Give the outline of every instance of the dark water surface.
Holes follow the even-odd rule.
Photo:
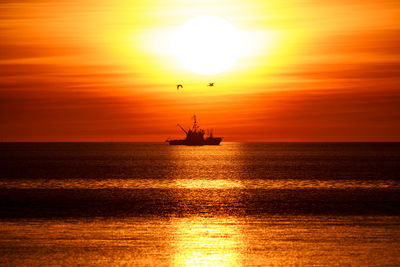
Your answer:
[[[170,146],[164,143],[1,143],[0,148],[0,265],[148,265],[204,266],[332,265],[395,266],[400,264],[400,143],[223,143],[219,146],[198,147]]]

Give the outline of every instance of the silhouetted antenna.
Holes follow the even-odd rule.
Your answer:
[[[196,115],[193,115],[192,119],[194,120],[193,129],[193,131],[196,131],[199,127],[197,124],[197,120]]]

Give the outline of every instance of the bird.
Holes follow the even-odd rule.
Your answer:
[[[214,83],[209,83],[208,85],[209,87],[213,87],[214,85]]]
[[[183,88],[182,84],[177,84],[179,85],[176,85],[178,91],[180,89],[178,88]]]

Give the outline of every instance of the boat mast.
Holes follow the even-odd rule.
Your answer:
[[[193,115],[194,124],[193,125],[193,131],[196,132],[199,127],[197,124],[197,122],[196,115]]]

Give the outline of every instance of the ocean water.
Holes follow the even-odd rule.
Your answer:
[[[182,146],[169,146],[165,143],[0,143],[0,265],[13,266],[77,266],[109,265],[156,266],[286,266],[294,265],[317,266],[400,266],[400,143],[223,143],[219,146],[190,147]]]

